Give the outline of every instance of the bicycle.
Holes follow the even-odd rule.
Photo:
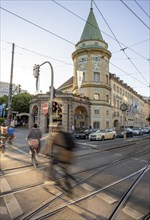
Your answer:
[[[70,156],[71,153],[72,155],[72,152],[66,149],[61,146],[57,145],[53,145],[51,151],[50,173],[51,178],[56,184],[56,186],[68,194],[72,194],[72,187],[70,182],[70,178],[71,179],[75,181],[76,181],[74,177],[70,174],[69,173],[68,171],[70,164],[67,160]]]
[[[6,137],[1,135],[0,138],[0,149],[2,152],[3,154],[5,151],[5,149]]]
[[[37,159],[39,150],[39,141],[36,139],[29,139],[28,141],[30,150],[31,152],[31,160],[34,167],[37,168],[38,163]]]

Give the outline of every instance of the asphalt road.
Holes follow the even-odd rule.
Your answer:
[[[14,220],[29,219],[39,219],[39,215],[44,216],[47,212],[47,216],[41,219],[67,219],[72,220],[76,219],[95,220],[108,220],[117,205],[131,184],[133,184],[139,175],[142,174],[143,170],[147,165],[150,160],[149,143],[149,135],[143,136],[143,140],[138,137],[126,140],[120,139],[105,141],[76,140],[77,144],[74,161],[70,171],[76,179],[77,183],[71,182],[74,187],[73,194],[71,198],[65,194],[60,196],[61,192],[49,178],[48,174],[49,164],[49,160],[45,156],[39,155],[39,165],[37,169],[32,166],[28,152],[28,147],[26,137],[29,131],[24,128],[15,128],[16,138],[11,149],[8,145],[5,153],[0,155],[1,161],[0,165],[1,170],[0,207],[0,219],[5,220],[16,219]],[[148,167],[140,181],[136,183],[136,187],[133,188],[126,201],[122,202],[121,207],[116,219],[128,220],[141,219],[149,212],[150,196],[150,190],[149,183],[150,171]],[[32,217],[24,218],[37,209],[39,211]],[[39,212],[43,204],[48,204],[44,210]],[[62,205],[67,208],[61,209]],[[46,134],[42,136],[45,138]]]

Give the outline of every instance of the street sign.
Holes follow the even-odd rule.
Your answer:
[[[48,112],[48,102],[46,102],[42,104],[42,112],[45,114],[49,113]]]

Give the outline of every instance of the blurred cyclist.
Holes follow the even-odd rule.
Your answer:
[[[8,138],[7,139],[9,144],[12,145],[12,141],[15,137],[15,133],[14,128],[10,125],[7,130],[7,134]]]
[[[61,164],[65,177],[65,184],[66,190],[71,192],[71,189],[70,178],[74,180],[75,180],[73,176],[69,174],[69,166],[73,161],[73,157],[74,153],[73,152],[75,148],[75,144],[73,136],[70,133],[62,131],[62,126],[59,124],[57,124],[56,127],[53,128],[53,132],[55,132],[52,143],[52,166],[56,164]],[[55,177],[55,172],[54,175]]]

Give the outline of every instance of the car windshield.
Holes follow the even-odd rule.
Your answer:
[[[97,130],[96,133],[101,133],[105,132],[105,130]]]

